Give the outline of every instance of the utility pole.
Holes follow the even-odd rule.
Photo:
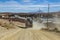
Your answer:
[[[39,7],[39,19],[40,17],[40,11],[41,11]]]
[[[39,13],[38,11],[39,15],[38,18],[39,16],[39,21],[40,23],[40,18],[41,16],[40,15],[41,11],[39,6]]]
[[[49,25],[48,26],[48,21],[49,15],[48,17],[49,13],[50,4],[48,4],[48,8],[47,19],[47,29]]]

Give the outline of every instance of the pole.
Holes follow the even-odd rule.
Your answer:
[[[40,12],[41,14],[40,6],[39,8],[39,22],[40,20]]]
[[[49,25],[48,24],[48,19],[49,15],[48,17],[49,13],[49,10],[50,6],[49,8],[50,4],[48,4],[48,9],[47,20],[47,29]]]

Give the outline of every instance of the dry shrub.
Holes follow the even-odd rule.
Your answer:
[[[11,24],[6,24],[8,23],[4,24],[4,27],[8,29],[13,27],[13,25]]]
[[[46,23],[45,22],[45,26],[46,26],[48,30],[53,31],[57,30],[54,23],[50,22]]]
[[[54,23],[50,22],[44,24],[46,25],[44,26],[53,27],[56,25]]]
[[[3,20],[0,20],[0,26],[7,28],[7,29],[14,28],[14,25],[8,21],[6,20],[7,21]]]

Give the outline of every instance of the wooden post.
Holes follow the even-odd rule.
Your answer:
[[[48,19],[49,15],[48,17],[49,13],[49,7],[50,5],[48,3],[48,9],[47,20],[47,29],[49,25],[48,24]]]

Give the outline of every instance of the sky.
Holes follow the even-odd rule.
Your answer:
[[[60,11],[60,0],[0,0],[0,12],[35,12],[39,11],[39,9],[43,11],[41,12],[48,12],[48,4],[50,4],[49,7],[49,11],[51,12],[55,12]]]

